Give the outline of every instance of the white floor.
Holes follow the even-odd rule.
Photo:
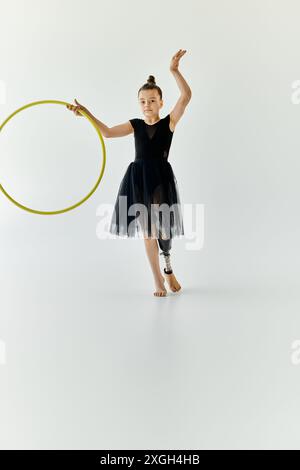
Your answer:
[[[297,284],[278,278],[232,276],[233,270],[228,268],[228,277],[221,270],[213,275],[209,251],[184,251],[183,241],[175,241],[173,247],[173,266],[183,290],[161,299],[153,296],[154,288],[142,241],[113,240],[105,242],[98,240],[87,249],[87,243],[75,237],[70,244],[58,233],[54,238],[15,229],[4,232],[6,244],[2,246],[0,339],[2,343],[2,362],[0,366],[0,430],[1,448],[42,449],[159,449],[300,448],[300,392],[300,366],[292,362],[292,342],[300,338],[299,291]],[[249,262],[247,274],[252,273]]]

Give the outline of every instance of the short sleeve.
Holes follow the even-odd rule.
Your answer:
[[[171,117],[170,119],[170,113],[166,115],[163,119],[164,119],[166,128],[168,129],[170,133],[174,134],[174,130],[173,132],[170,128]]]
[[[131,124],[135,131],[137,129],[138,121],[138,119],[136,118],[131,118],[133,119],[129,119],[129,120]]]

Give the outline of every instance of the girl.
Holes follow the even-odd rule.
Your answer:
[[[68,109],[73,110],[76,116],[80,116],[80,108],[92,118],[99,128],[102,135],[107,138],[119,137],[134,133],[136,154],[135,160],[130,163],[121,182],[116,200],[112,219],[109,231],[119,236],[134,237],[141,234],[144,239],[146,251],[153,274],[156,288],[154,296],[166,296],[167,292],[164,283],[166,278],[170,289],[174,292],[180,291],[181,287],[175,276],[170,263],[170,253],[172,238],[182,236],[184,232],[177,181],[168,158],[169,151],[175,128],[191,98],[191,90],[178,69],[179,61],[186,51],[181,49],[171,58],[170,71],[174,76],[180,90],[181,94],[176,104],[171,112],[163,118],[159,118],[159,110],[163,107],[162,92],[155,82],[154,76],[150,75],[147,81],[138,91],[138,100],[145,119],[134,118],[122,124],[110,128],[96,118],[83,106],[75,99],[76,105],[67,105]],[[160,270],[158,251],[158,244],[165,261],[164,277]]]

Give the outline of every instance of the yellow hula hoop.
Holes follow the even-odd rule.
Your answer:
[[[101,142],[102,148],[102,165],[101,169],[100,174],[93,188],[85,197],[75,204],[66,208],[60,210],[52,211],[43,211],[32,209],[21,204],[11,197],[3,187],[0,182],[0,188],[3,193],[9,200],[20,208],[29,212],[37,214],[47,215],[51,215],[63,213],[71,210],[77,207],[86,201],[95,191],[99,185],[103,175],[105,167],[106,161],[106,151],[104,141],[100,131],[90,116],[82,110],[78,110],[82,115],[89,120],[96,130]],[[37,105],[47,103],[52,103],[57,104],[75,106],[67,102],[56,100],[43,100],[30,103],[18,109],[13,113],[1,124],[0,128],[0,132],[9,120],[18,113],[27,108]]]

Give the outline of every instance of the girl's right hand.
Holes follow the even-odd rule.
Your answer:
[[[66,106],[69,110],[73,111],[76,116],[82,116],[84,115],[80,113],[80,109],[81,109],[86,112],[88,112],[87,108],[82,105],[75,99],[74,100],[77,106],[73,105],[66,105]]]
[[[179,61],[181,58],[186,52],[186,50],[184,50],[180,49],[172,58],[170,66],[170,71],[178,71]]]

